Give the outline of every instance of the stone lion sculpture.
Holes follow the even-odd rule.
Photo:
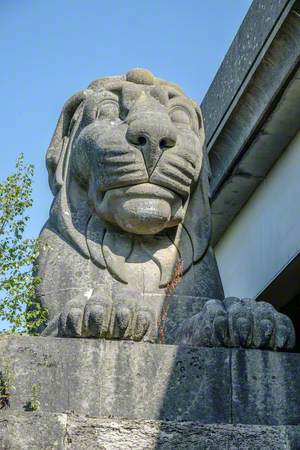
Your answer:
[[[259,348],[288,349],[294,345],[294,331],[290,320],[268,304],[247,299],[225,298],[213,250],[210,246],[211,224],[209,197],[209,164],[205,149],[203,121],[199,106],[185,95],[178,86],[158,78],[146,69],[132,69],[124,76],[109,77],[94,81],[87,89],[76,94],[66,102],[47,153],[49,181],[54,197],[49,219],[41,233],[41,249],[38,264],[39,275],[42,281],[38,289],[38,298],[42,305],[48,308],[49,321],[42,335],[140,340],[154,342],[162,338],[167,342],[179,342],[203,346],[239,346]]]

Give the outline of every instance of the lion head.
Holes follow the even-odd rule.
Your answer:
[[[47,153],[47,164],[50,185],[55,198],[51,209],[50,220],[57,232],[87,258],[91,258],[98,266],[108,269],[115,277],[126,284],[126,260],[132,249],[133,242],[138,241],[162,270],[161,285],[167,285],[172,270],[165,269],[167,264],[161,262],[160,254],[166,249],[184,262],[185,271],[194,263],[200,260],[207,248],[210,237],[210,215],[208,181],[209,170],[204,145],[204,132],[201,112],[196,103],[184,95],[181,89],[173,84],[155,77],[146,69],[132,69],[124,76],[110,77],[96,80],[85,90],[80,92],[69,99],[64,107]]]

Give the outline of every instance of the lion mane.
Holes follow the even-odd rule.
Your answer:
[[[71,97],[64,105],[48,150],[46,158],[50,186],[54,197],[48,224],[58,234],[86,258],[102,269],[107,269],[113,277],[123,283],[127,284],[128,258],[137,242],[142,246],[144,251],[158,266],[161,274],[160,287],[167,286],[173,275],[174,263],[165,263],[169,261],[180,260],[183,265],[183,273],[187,272],[192,264],[199,262],[208,249],[211,235],[211,223],[209,182],[210,170],[204,142],[203,118],[199,107],[192,99],[187,100],[192,104],[198,118],[197,129],[202,146],[203,158],[197,181],[193,187],[186,203],[186,210],[183,223],[163,235],[156,235],[141,243],[141,237],[132,234],[120,233],[109,230],[94,212],[88,200],[87,194],[78,181],[81,173],[75,173],[71,163],[72,153],[72,143],[82,119],[85,102],[94,95],[104,90],[120,95],[123,85],[130,83],[152,85],[157,88],[161,86],[167,89],[169,98],[180,97],[187,99],[180,88],[173,84],[155,77],[151,73],[144,70],[134,69],[125,76],[118,76],[99,79],[91,83],[87,89],[79,92]]]

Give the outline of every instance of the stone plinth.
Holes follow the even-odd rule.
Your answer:
[[[9,394],[10,407],[0,411],[0,448],[11,450],[25,449],[107,449],[198,449],[239,449],[248,448],[281,449],[298,448],[287,443],[298,436],[300,419],[300,355],[256,350],[213,348],[200,348],[89,339],[68,339],[33,337],[1,337],[0,342],[0,361],[2,376],[9,371],[14,388]],[[24,411],[32,398],[33,385],[36,389],[39,408],[37,412]],[[48,435],[44,447],[39,440],[44,433]],[[38,444],[31,441],[35,432]],[[11,441],[12,437],[27,441]],[[131,439],[138,439],[133,447]]]
[[[0,448],[7,450],[295,450],[299,449],[298,431],[298,427],[290,426],[229,425],[205,425],[198,422],[189,422],[134,420],[118,419],[92,418],[70,414],[44,413],[19,413],[6,415],[5,419],[0,417]]]

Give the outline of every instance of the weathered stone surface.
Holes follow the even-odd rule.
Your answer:
[[[232,350],[231,366],[232,382],[232,417],[233,423],[253,424],[253,411],[255,411],[255,423],[260,424],[283,424],[298,425],[300,422],[300,391],[298,387],[300,376],[300,354],[288,354],[282,353],[278,354],[271,352],[250,350],[246,351]]]
[[[153,341],[157,340],[164,307],[171,290],[177,300],[170,305],[174,326],[186,318],[187,308],[174,308],[174,304],[185,304],[187,297],[192,305],[191,311],[200,312],[204,297],[223,298],[223,291],[214,255],[210,245],[209,168],[204,146],[203,120],[198,105],[186,96],[178,86],[158,78],[146,69],[131,69],[127,75],[96,80],[88,88],[69,99],[64,107],[47,154],[47,164],[51,189],[55,197],[50,212],[49,220],[43,229],[40,238],[39,273],[41,280],[38,290],[39,301],[49,310],[49,323],[43,335]]]
[[[48,309],[49,317],[43,336],[80,337],[175,343],[187,342],[193,345],[266,348],[287,350],[294,346],[294,333],[291,321],[267,305],[259,306],[254,302],[224,300],[224,294],[213,250],[210,245],[211,235],[211,215],[209,197],[209,168],[204,141],[203,119],[199,107],[176,85],[157,78],[146,69],[131,69],[126,76],[110,77],[94,81],[87,89],[73,96],[65,104],[47,154],[47,164],[51,189],[55,197],[50,212],[49,220],[43,229],[40,238],[38,300]]]
[[[41,410],[56,412],[74,411],[78,413],[96,416],[105,416],[149,419],[200,420],[206,423],[226,423],[230,421],[230,402],[229,355],[227,349],[208,349],[182,348],[174,346],[130,343],[131,342],[96,340],[16,337],[0,338],[1,370],[8,364],[14,375],[15,391],[10,399],[11,410],[22,410],[31,397],[32,385],[37,385]]]
[[[286,316],[276,311],[269,303],[263,302],[258,303],[254,300],[250,299],[241,299],[233,297],[227,297],[223,301],[210,299],[206,302],[201,312],[186,320],[182,324],[177,330],[177,340],[182,343],[203,347],[207,346],[212,347],[237,347],[254,348],[277,349],[293,349],[295,342],[295,334],[293,325],[290,319]]]
[[[300,387],[299,383],[300,369],[300,355],[267,351],[217,348],[199,348],[187,346],[177,346],[90,339],[68,339],[33,337],[1,337],[0,342],[0,369],[3,377],[6,367],[10,368],[15,388],[10,394],[10,411],[24,411],[25,405],[32,399],[32,385],[37,387],[40,411],[57,412],[74,411],[79,414],[92,416],[134,419],[156,419],[182,421],[199,421],[203,423],[234,423],[273,425],[286,424],[295,425],[300,423]]]
[[[91,418],[69,414],[33,413],[6,414],[5,419],[0,418],[0,449],[5,450],[134,450],[253,450],[296,450],[294,437],[299,431],[299,427],[284,427],[229,425],[204,425],[197,422],[172,422]]]
[[[39,413],[29,413],[1,414],[0,419],[0,450],[65,450],[65,437],[67,421],[67,415],[63,414]]]

